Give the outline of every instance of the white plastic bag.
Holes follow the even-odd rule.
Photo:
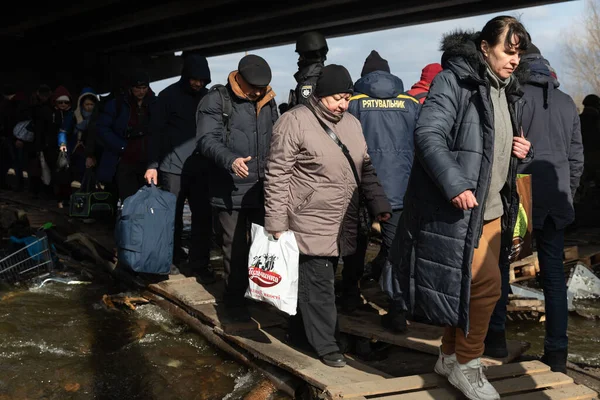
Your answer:
[[[47,186],[50,185],[51,181],[51,172],[49,167],[45,159],[43,152],[40,152],[39,157],[41,169],[41,179],[43,183]]]
[[[296,315],[298,292],[298,278],[299,252],[294,233],[290,231],[284,232],[277,241],[260,225],[252,224],[252,243],[249,254],[248,268],[249,284],[245,296],[251,299],[268,303],[276,307],[280,310],[290,315]]]

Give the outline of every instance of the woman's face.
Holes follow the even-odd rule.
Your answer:
[[[95,104],[95,103],[93,100],[89,99],[85,99],[82,103],[82,107],[84,111],[88,112],[92,112],[94,108]]]
[[[56,102],[56,106],[59,110],[63,111],[67,111],[70,107],[70,101],[68,100],[57,100]]]
[[[348,110],[349,100],[351,96],[349,93],[340,93],[329,96],[324,97],[320,100],[325,107],[330,111],[335,114],[342,114]]]
[[[521,51],[519,48],[519,38],[514,34],[511,42],[514,44],[507,48],[506,39],[508,28],[506,28],[497,44],[494,46],[490,46],[484,39],[481,44],[481,50],[487,63],[492,71],[501,79],[506,79],[510,77],[520,63]]]

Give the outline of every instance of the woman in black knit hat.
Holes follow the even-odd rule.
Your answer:
[[[355,252],[358,233],[359,188],[358,181],[372,215],[384,221],[390,217],[391,208],[369,158],[360,122],[347,112],[349,99],[353,91],[353,82],[347,70],[341,65],[329,65],[323,68],[317,83],[317,88],[307,105],[300,105],[286,112],[274,126],[265,179],[265,227],[276,239],[287,230],[294,231],[300,252],[298,303],[298,313],[290,322],[290,338],[293,344],[306,339],[325,364],[334,367],[343,367],[345,362],[335,338],[337,322],[334,287],[334,266],[339,256],[351,255]]]

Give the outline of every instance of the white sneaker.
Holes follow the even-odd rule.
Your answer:
[[[25,179],[28,179],[28,173],[27,171],[23,171],[22,173],[22,177]]]
[[[456,354],[448,355],[444,354],[440,345],[439,352],[439,357],[435,365],[434,369],[435,373],[444,377],[448,377],[457,363]]]
[[[483,368],[481,364],[481,359],[477,358],[466,364],[460,364],[457,362],[448,378],[450,383],[464,394],[468,399],[475,400],[496,400],[501,398],[493,386],[488,381],[483,372]]]
[[[16,175],[16,173],[14,169],[13,168],[9,168],[7,172],[7,175],[12,176]]]

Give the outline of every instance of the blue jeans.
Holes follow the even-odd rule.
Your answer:
[[[546,331],[544,346],[545,352],[564,350],[568,348],[568,339],[567,335],[568,317],[567,288],[563,262],[564,240],[564,229],[557,230],[553,220],[548,216],[544,222],[543,230],[534,229],[534,236],[536,240],[542,285],[545,299],[546,319],[545,327]]]
[[[536,241],[542,286],[545,298],[546,321],[545,326],[546,332],[544,346],[545,353],[567,349],[568,345],[567,329],[568,321],[567,289],[563,263],[564,239],[564,229],[557,229],[551,217],[547,217],[542,229],[534,229],[533,234]],[[510,288],[509,279],[509,265],[501,266],[502,288],[502,293],[491,318],[489,328],[492,332],[505,330],[506,310]]]

